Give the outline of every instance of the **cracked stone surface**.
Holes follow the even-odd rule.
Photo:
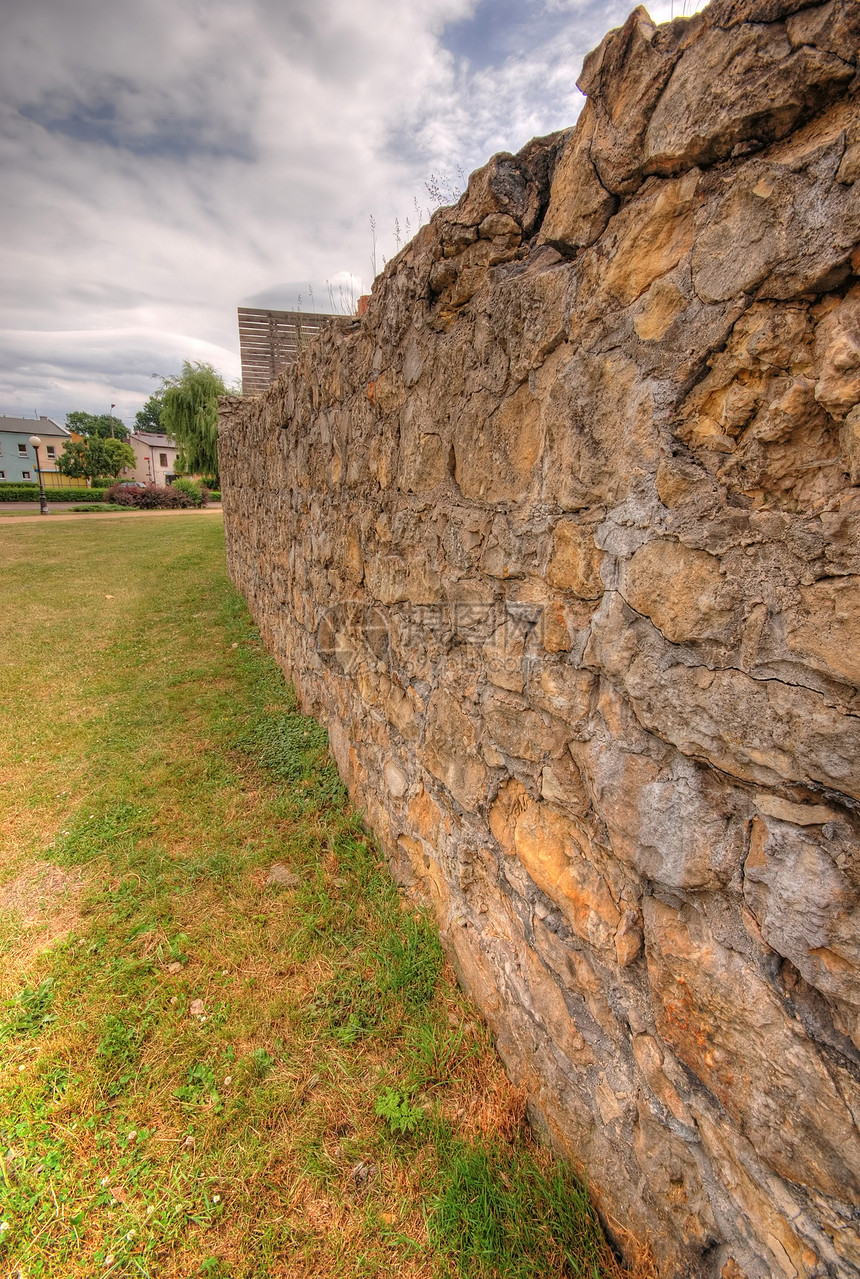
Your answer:
[[[339,768],[406,890],[432,907],[462,980],[487,1017],[512,1077],[529,1089],[531,1122],[585,1173],[610,1230],[628,1255],[648,1236],[662,1275],[758,1279],[860,1276],[860,279],[860,6],[852,0],[717,0],[699,15],[656,27],[640,7],[586,59],[579,82],[588,99],[576,127],[490,160],[454,207],[440,210],[378,278],[363,319],[322,333],[263,397],[222,402],[220,448],[229,570],[307,710],[326,721]]]

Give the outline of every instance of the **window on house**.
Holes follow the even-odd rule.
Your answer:
[[[5,472],[4,470],[0,470],[0,479],[5,479]]]
[[[18,451],[19,455],[26,456],[27,454],[27,445],[23,443],[18,443]]]
[[[159,453],[159,462],[160,466],[166,468],[168,464],[168,459],[166,453]]]
[[[55,446],[47,445],[47,457],[54,459],[56,456],[56,451]]]
[[[22,478],[28,480],[31,478],[31,474],[29,470],[23,470],[22,473]]]

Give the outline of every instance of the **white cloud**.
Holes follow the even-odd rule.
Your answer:
[[[63,414],[77,407],[101,412],[114,400],[127,420],[153,387],[149,374],[174,372],[184,358],[210,360],[231,379],[239,372],[235,306],[256,298],[291,306],[291,291],[312,284],[317,309],[329,309],[326,280],[371,281],[369,216],[377,219],[381,253],[392,254],[394,218],[415,220],[413,197],[426,209],[425,180],[431,172],[469,170],[499,149],[517,149],[533,135],[572,124],[581,101],[574,84],[584,53],[628,12],[619,0],[525,0],[521,8],[482,0],[238,0],[33,0],[5,12],[0,61],[0,161],[5,177],[0,219],[0,411]],[[479,42],[492,30],[497,64],[476,68],[458,52],[456,35],[471,19],[470,34]]]
[[[160,383],[160,377],[178,370],[185,359],[215,364],[230,383],[238,380],[241,372],[236,351],[180,333],[142,327],[87,330],[0,330],[0,403],[13,405],[16,411],[45,413],[57,418],[53,403],[60,403],[63,414],[76,405],[92,406],[91,411],[106,411],[109,403],[117,405],[118,415],[129,422],[144,401]]]

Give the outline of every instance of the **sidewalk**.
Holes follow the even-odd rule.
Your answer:
[[[131,510],[120,512],[105,512],[99,513],[73,512],[67,504],[56,506],[47,517],[40,514],[10,515],[3,514],[4,509],[13,506],[38,512],[38,505],[5,503],[0,506],[0,524],[11,525],[20,525],[36,522],[43,522],[47,525],[59,521],[82,520],[90,521],[116,519],[130,519],[151,516],[188,516],[222,514],[222,509],[220,504],[202,509],[148,510]]]

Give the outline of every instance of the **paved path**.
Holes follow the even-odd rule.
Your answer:
[[[0,516],[0,525],[23,525],[36,522],[52,523],[60,521],[81,520],[88,521],[118,519],[125,520],[150,516],[160,517],[167,516],[192,516],[221,514],[223,509],[219,506],[199,510],[195,509],[153,510],[97,513],[75,512],[71,511],[60,513],[59,509],[48,516],[34,515]]]

